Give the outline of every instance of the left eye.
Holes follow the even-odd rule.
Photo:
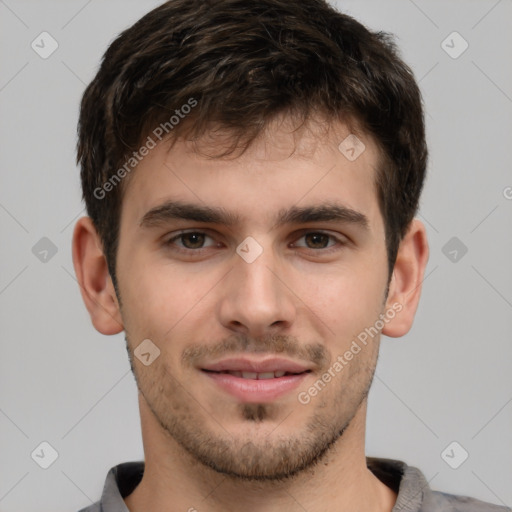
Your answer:
[[[328,248],[327,243],[328,245],[329,239],[337,241],[337,239],[331,235],[325,233],[319,232],[309,232],[300,237],[305,239],[307,244],[311,244],[314,246],[309,246],[306,248],[313,249],[323,249]],[[337,243],[333,242],[335,243],[328,247],[331,247]]]

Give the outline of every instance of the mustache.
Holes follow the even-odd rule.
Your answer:
[[[193,344],[182,351],[181,361],[183,365],[193,367],[201,362],[226,356],[264,353],[278,355],[283,355],[306,361],[312,362],[320,368],[328,365],[330,361],[329,353],[323,345],[318,343],[302,344],[294,336],[272,335],[257,338],[253,338],[240,334],[235,334],[215,344]]]

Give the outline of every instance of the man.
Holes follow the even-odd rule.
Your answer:
[[[122,33],[107,50],[99,72],[84,94],[80,115],[78,152],[88,216],[79,220],[74,230],[73,257],[81,292],[95,328],[106,336],[125,331],[128,353],[138,387],[145,462],[119,464],[108,473],[101,501],[83,511],[329,511],[497,511],[506,509],[472,499],[432,491],[421,472],[403,462],[365,457],[365,426],[367,399],[377,360],[381,333],[396,338],[409,332],[418,304],[428,253],[425,227],[414,218],[424,180],[427,155],[420,93],[412,75],[385,34],[371,32],[321,0],[258,0],[169,0]]]

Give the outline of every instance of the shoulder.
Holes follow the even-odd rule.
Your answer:
[[[400,460],[367,457],[367,466],[382,482],[397,493],[397,500],[392,512],[512,512],[511,508],[488,503],[471,497],[451,494],[444,492],[432,490],[424,475],[418,468],[411,466]]]
[[[78,512],[113,512],[126,511],[126,507],[123,498],[129,495],[141,481],[144,471],[145,465],[143,461],[136,461],[134,462],[125,462],[113,467],[108,471],[100,500],[86,507],[79,510]]]
[[[438,491],[432,491],[427,498],[422,511],[427,512],[433,511],[446,512],[512,512],[512,509],[510,508],[489,503],[470,497],[450,494]]]
[[[100,502],[99,501],[85,508],[80,509],[78,512],[101,512]]]

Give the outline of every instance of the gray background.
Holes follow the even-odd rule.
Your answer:
[[[431,162],[420,214],[427,227],[432,249],[422,299],[413,330],[400,340],[385,338],[370,399],[367,444],[367,454],[400,459],[421,469],[434,488],[512,506],[512,390],[510,372],[512,357],[512,187],[510,139],[512,132],[512,4],[510,0],[474,1],[354,1],[340,1],[337,5],[372,28],[393,32],[405,58],[419,79],[426,106]],[[147,0],[57,1],[0,0],[0,171],[0,223],[2,231],[0,289],[1,356],[0,361],[0,512],[73,511],[99,498],[107,470],[116,463],[143,458],[135,385],[129,369],[122,334],[106,338],[94,330],[81,300],[72,265],[70,244],[74,222],[82,213],[78,171],[74,163],[78,104],[85,85],[93,78],[103,52],[114,36],[160,2]],[[42,59],[30,46],[43,30],[49,32],[60,46],[48,59]],[[43,440],[51,444],[60,456],[47,470],[41,468],[30,456]],[[467,50],[455,60],[440,45],[455,30],[470,44]],[[464,448],[470,457],[455,470],[440,455],[453,440],[461,445],[449,452],[451,464],[461,463]],[[43,259],[44,236],[51,240],[58,252]],[[452,53],[461,50],[463,41],[452,36],[446,43]],[[442,249],[452,237],[457,237],[456,245]],[[462,243],[469,250],[462,257]]]

